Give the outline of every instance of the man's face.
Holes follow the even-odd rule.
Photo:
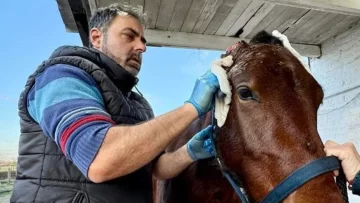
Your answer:
[[[128,16],[117,16],[110,25],[108,29],[106,34],[101,33],[101,37],[99,37],[100,43],[99,41],[98,47],[94,46],[111,58],[134,76],[137,76],[141,68],[142,58],[142,53],[146,51],[146,41],[144,37],[144,33],[143,28],[139,22],[134,17]]]

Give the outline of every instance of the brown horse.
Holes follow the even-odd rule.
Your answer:
[[[232,89],[232,100],[226,122],[216,133],[216,146],[217,152],[227,170],[231,171],[231,175],[244,190],[250,202],[260,202],[276,186],[297,169],[320,157],[325,157],[324,147],[317,130],[317,111],[323,99],[323,90],[313,77],[308,73],[298,59],[280,44],[282,43],[263,31],[249,43],[241,42],[237,48],[231,51],[234,61],[233,65],[226,69]],[[214,159],[205,159],[192,164],[178,176],[170,180],[158,181],[155,188],[155,202],[174,203],[237,203],[241,201],[229,183],[224,177]],[[316,202],[343,202],[341,194],[334,180],[332,172],[327,172],[310,180],[289,195],[283,202],[311,203]],[[195,121],[185,132],[169,145],[166,151],[171,152],[176,150],[182,146],[196,133],[211,123],[211,112],[205,116]]]

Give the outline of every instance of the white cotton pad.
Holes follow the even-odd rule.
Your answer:
[[[272,33],[273,36],[278,38],[279,40],[283,42],[284,47],[288,49],[294,56],[298,58],[298,59],[309,73],[311,74],[311,71],[307,63],[303,61],[303,59],[301,55],[292,47],[287,37],[279,32],[280,31],[274,30]]]
[[[221,97],[217,94],[215,94],[215,117],[217,120],[217,124],[220,128],[224,125],[230,107],[231,99],[231,87],[229,82],[228,79],[226,71],[224,70],[222,66],[229,67],[233,64],[233,60],[231,55],[228,56],[222,59],[214,61],[211,68],[211,72],[216,76],[219,82],[221,92],[222,92],[226,95],[223,97]]]

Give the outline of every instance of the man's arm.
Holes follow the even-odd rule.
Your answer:
[[[156,163],[153,169],[153,177],[157,179],[162,180],[173,178],[179,174],[191,164],[195,161],[188,155],[186,145],[184,145],[184,146],[175,151],[171,153],[166,153],[161,156],[160,157]]]
[[[101,182],[122,176],[137,170],[151,161],[178,135],[196,118],[209,111],[212,106],[211,102],[214,92],[218,90],[218,83],[215,76],[209,73],[198,79],[189,101],[181,107],[171,112],[150,121],[131,126],[117,126],[105,109],[105,105],[96,83],[90,75],[81,69],[69,65],[59,64],[47,68],[43,73],[37,76],[34,86],[27,96],[28,108],[31,117],[38,122],[45,135],[52,139],[67,158],[71,160],[84,175],[95,182]]]
[[[202,130],[192,137],[187,143],[187,144],[175,151],[175,152],[163,154],[157,161],[154,167],[153,172],[153,177],[157,179],[169,179],[174,177],[179,174],[192,163],[200,159],[204,159],[209,158],[214,156],[214,151],[210,136],[212,136],[212,126],[208,126],[208,127]]]
[[[192,121],[208,112],[212,108],[213,104],[214,95],[219,88],[219,84],[215,75],[209,71],[197,79],[190,99],[181,107],[173,111],[156,118],[150,121],[134,126],[121,126],[111,127],[106,134],[105,138],[94,160],[89,167],[88,176],[93,182],[101,182],[113,179],[130,173],[140,168],[150,162],[161,152],[162,152],[171,141],[189,126]]]
[[[89,168],[88,175],[89,179],[97,183],[113,179],[130,173],[140,168],[148,163],[156,157],[160,152],[164,150],[171,141],[190,125],[190,123],[198,117],[198,114],[193,105],[186,103],[185,105],[175,110],[144,123],[133,126],[113,126],[108,131],[98,153]]]
[[[134,126],[121,126],[111,127],[107,133],[103,142],[94,160],[90,165],[87,176],[94,182],[101,182],[113,179],[130,173],[140,168],[150,162],[161,152],[165,149],[167,145],[191,124],[198,116],[202,116],[212,108],[213,104],[214,95],[219,88],[219,84],[215,75],[209,71],[197,79],[190,99],[181,107],[173,111],[156,118],[150,121]]]

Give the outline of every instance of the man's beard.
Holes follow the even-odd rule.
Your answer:
[[[108,47],[107,44],[107,38],[105,35],[104,39],[104,43],[103,43],[101,48],[104,54],[106,55],[113,60],[128,72],[134,76],[136,77],[138,75],[139,71],[137,69],[130,67],[126,66],[126,64],[122,65],[120,63],[121,59],[120,58],[115,56],[107,47]]]

